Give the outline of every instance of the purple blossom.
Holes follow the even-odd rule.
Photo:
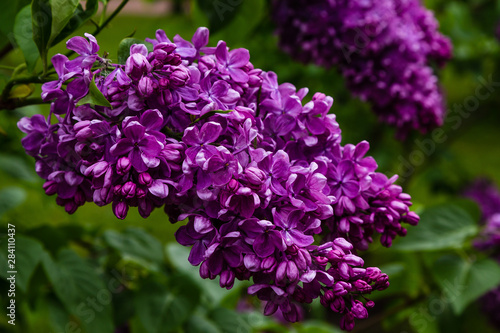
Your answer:
[[[264,314],[281,313],[284,319],[294,322],[303,317],[299,303],[310,303],[318,297],[325,307],[342,315],[341,327],[352,330],[355,319],[366,318],[373,302],[365,298],[366,294],[387,288],[389,278],[376,267],[363,268],[364,262],[355,252],[367,248],[377,233],[383,246],[390,246],[393,238],[407,234],[401,223],[418,224],[418,215],[409,211],[410,199],[395,182],[397,176],[389,178],[378,172],[375,160],[367,155],[369,143],[341,145],[341,132],[334,114],[329,114],[334,99],[321,93],[314,94],[310,102],[304,103],[308,88],[297,89],[290,83],[279,84],[275,73],[254,68],[245,49],[230,50],[222,40],[215,48],[208,46],[208,28],[199,28],[190,42],[176,36],[173,44],[162,30],[157,31],[151,52],[143,45],[131,45],[130,55],[124,64],[113,64],[97,55],[99,48],[93,37],[71,39],[67,45],[80,54],[73,61],[57,54],[53,60],[59,79],[43,86],[43,99],[51,101],[52,114],[48,119],[41,115],[20,119],[18,127],[28,135],[22,141],[27,153],[36,158],[36,172],[46,181],[43,187],[47,195],[57,195],[56,202],[70,214],[90,200],[100,206],[110,205],[116,217],[123,220],[131,207],[136,207],[143,218],[149,216],[153,209],[163,207],[171,222],[187,219],[187,224],[179,228],[175,236],[180,244],[191,247],[189,263],[199,265],[201,278],[219,279],[220,287],[231,289],[236,279],[253,281],[248,291],[265,302]],[[77,103],[88,90],[92,79],[112,107]]]
[[[474,245],[478,250],[487,252],[496,260],[500,263],[500,192],[498,188],[491,180],[484,178],[478,178],[465,189],[464,195],[473,200],[478,204],[482,215],[481,222],[483,227],[479,235],[474,242]],[[490,321],[495,327],[500,328],[500,321],[498,315],[498,309],[500,305],[500,285],[487,293],[479,300],[483,311],[488,317]]]
[[[451,42],[437,31],[438,25],[432,13],[417,0],[404,1],[400,0],[367,1],[363,0],[319,1],[302,1],[274,1],[273,14],[282,48],[297,60],[327,67],[337,66],[346,80],[348,86],[354,95],[371,103],[374,110],[382,121],[398,127],[398,138],[405,138],[409,130],[414,129],[424,132],[443,124],[445,113],[445,104],[438,81],[431,68],[432,61],[442,66],[451,56]]]

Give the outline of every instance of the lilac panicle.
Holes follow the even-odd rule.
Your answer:
[[[451,56],[451,42],[438,32],[438,24],[432,13],[424,7],[419,0],[368,0],[308,1],[274,0],[273,13],[281,48],[300,61],[327,67],[336,66],[344,77],[349,88],[353,94],[371,103],[374,110],[381,120],[398,128],[398,138],[405,138],[409,130],[414,129],[425,132],[437,126],[442,126],[445,113],[445,104],[438,81],[431,68],[431,62],[443,65]]]
[[[297,90],[291,83],[279,84],[276,73],[263,71],[251,65],[248,49],[230,50],[222,40],[216,47],[208,47],[208,28],[199,28],[190,42],[177,36],[172,41],[159,29],[155,39],[147,39],[153,46],[152,52],[141,44],[131,45],[130,55],[124,64],[114,64],[98,55],[98,42],[90,35],[71,38],[67,45],[79,54],[73,61],[59,55],[52,57],[59,79],[43,85],[42,99],[51,101],[51,115],[47,118],[41,115],[21,119],[17,126],[28,135],[22,141],[27,153],[36,158],[36,172],[46,181],[44,189],[48,195],[57,195],[57,202],[71,214],[87,201],[101,206],[110,205],[119,219],[125,219],[130,207],[137,207],[141,216],[146,217],[156,208],[163,207],[172,222],[188,219],[188,223],[177,230],[176,239],[180,244],[191,247],[189,262],[200,267],[202,278],[219,278],[220,287],[231,289],[235,280],[252,279],[254,284],[247,291],[265,302],[264,314],[280,313],[288,321],[297,321],[303,315],[299,303],[309,303],[318,297],[324,306],[343,315],[341,327],[352,330],[355,319],[366,318],[373,303],[360,296],[388,288],[388,277],[375,267],[364,268],[364,261],[356,252],[366,249],[378,234],[383,245],[388,247],[397,235],[404,236],[407,232],[401,223],[418,224],[418,215],[409,211],[410,199],[395,182],[397,177],[389,178],[378,172],[375,160],[367,155],[369,142],[341,145],[341,132],[334,114],[329,113],[333,103],[332,97],[317,92],[306,102],[307,88]],[[112,107],[79,103],[87,93],[92,79]],[[323,239],[320,246],[314,240],[319,237]]]
[[[483,228],[479,236],[475,241],[474,244],[477,249],[483,251],[488,251],[494,259],[500,263],[500,191],[490,180],[483,178],[478,178],[463,191],[465,196],[473,200],[479,205],[482,216],[481,221]],[[500,307],[500,286],[486,294],[479,300],[484,313],[489,317],[491,323],[500,330],[500,318],[498,315],[498,310]]]

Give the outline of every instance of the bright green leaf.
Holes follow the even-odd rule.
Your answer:
[[[135,44],[145,44],[148,49],[148,51],[152,51],[152,44],[136,38],[124,38],[119,44],[117,53],[118,59],[118,63],[121,64],[125,64],[125,63],[127,59],[130,55],[130,47]]]
[[[98,7],[98,0],[87,0],[86,3],[85,9],[83,9],[82,5],[78,4],[72,16],[64,27],[56,37],[51,41],[51,46],[55,45],[61,41],[65,39],[91,18],[93,16],[96,14]]]
[[[19,187],[7,187],[0,190],[0,217],[6,212],[11,209],[16,207],[22,203],[26,199],[26,194],[25,190]]]
[[[98,88],[95,82],[95,78],[93,78],[89,86],[89,91],[87,95],[81,99],[80,99],[76,105],[79,106],[86,104],[96,105],[103,106],[111,108],[112,107],[110,103],[104,96],[100,90]]]
[[[23,53],[26,63],[28,71],[31,72],[34,70],[37,61],[40,56],[39,52],[35,43],[33,39],[33,30],[31,22],[32,19],[31,14],[31,7],[32,6],[28,5],[21,10],[17,15],[15,21],[14,28],[13,26],[14,36],[17,44]]]
[[[406,237],[398,239],[394,244],[393,248],[403,251],[429,251],[456,248],[461,248],[467,238],[477,233],[478,229],[475,223],[472,219],[463,209],[453,205],[442,205],[427,209],[421,216],[418,226],[409,229]]]
[[[119,252],[123,256],[127,255],[139,259],[145,260],[152,263],[161,264],[164,258],[162,245],[156,238],[139,228],[128,228],[121,233],[111,230],[106,231],[104,234],[104,238],[107,244]]]
[[[50,0],[50,4],[52,11],[52,15],[51,30],[50,39],[48,43],[50,45],[51,43],[59,34],[69,22],[73,15],[79,3],[79,0]]]
[[[500,266],[494,260],[488,259],[482,259],[472,262],[470,262],[461,257],[454,255],[445,255],[438,259],[434,264],[432,270],[436,281],[442,289],[457,316],[462,313],[468,305],[482,295],[500,284]]]
[[[46,274],[58,298],[64,305],[67,311],[77,318],[87,333],[112,333],[114,329],[112,318],[110,302],[111,293],[92,267],[72,250],[68,249],[64,249],[59,252],[56,261],[46,252],[43,253],[42,263]]]

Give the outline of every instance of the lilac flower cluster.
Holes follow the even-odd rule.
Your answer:
[[[28,134],[22,142],[28,153],[35,157],[37,173],[46,180],[44,187],[47,194],[57,194],[57,202],[71,214],[88,200],[100,206],[111,204],[116,217],[124,219],[130,206],[136,207],[144,218],[156,207],[163,206],[171,221],[189,220],[175,233],[179,244],[192,247],[189,257],[190,264],[200,265],[200,276],[212,279],[220,277],[220,287],[231,288],[235,279],[254,279],[248,292],[267,302],[264,311],[267,316],[279,309],[287,320],[294,322],[301,317],[297,303],[309,303],[317,297],[325,307],[343,315],[342,328],[353,329],[355,318],[366,318],[374,303],[361,296],[388,287],[388,277],[375,267],[363,268],[364,262],[355,251],[367,248],[375,233],[381,234],[382,245],[389,246],[396,235],[405,236],[406,230],[400,223],[418,224],[418,215],[409,211],[410,197],[390,178],[376,172],[377,164],[373,158],[365,156],[369,148],[368,142],[341,146],[341,132],[334,114],[328,114],[334,99],[318,92],[306,103],[307,88],[298,90],[290,83],[278,84],[277,74],[252,67],[247,49],[229,49],[223,40],[214,47],[208,47],[208,28],[198,28],[190,43],[177,35],[171,42],[162,30],[158,30],[150,50],[143,44],[132,45],[126,64],[114,64],[96,54],[99,48],[93,36],[73,37],[66,45],[80,55],[72,61],[61,55],[53,56],[53,62],[60,79],[43,85],[43,99],[52,101],[49,119],[39,115],[21,119],[18,127]],[[314,245],[315,235],[323,235],[322,245]],[[103,96],[92,100],[86,97],[96,95],[95,86]],[[101,105],[96,100],[107,99],[111,106]]]
[[[353,94],[370,102],[381,120],[398,128],[398,136],[403,139],[409,130],[414,129],[424,132],[434,127],[442,125],[445,114],[443,97],[430,65],[433,60],[442,66],[451,56],[451,42],[438,32],[438,24],[432,13],[423,7],[419,0],[363,0],[297,1],[275,0],[273,14],[282,49],[300,61],[326,67],[337,66]]]
[[[477,239],[474,245],[481,250],[488,250],[493,249],[500,250],[500,192],[492,182],[487,179],[478,179],[468,187],[464,193],[465,196],[475,201],[479,205],[482,215],[482,222],[484,226],[479,239]]]
[[[477,249],[483,251],[490,251],[492,256],[500,263],[500,192],[492,182],[487,179],[478,179],[468,187],[464,193],[465,196],[473,200],[479,205],[482,215],[482,221],[484,225],[480,235],[474,244]],[[498,310],[500,307],[500,285],[497,288],[489,292],[481,298],[481,304],[483,311],[487,314],[490,319],[491,323],[500,329],[500,318],[498,315]]]

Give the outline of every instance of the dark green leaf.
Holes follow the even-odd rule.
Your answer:
[[[298,329],[298,333],[340,333],[343,331],[336,327],[331,325],[325,322],[317,320],[311,320],[303,322]]]
[[[15,23],[15,19],[20,10],[26,6],[30,4],[31,0],[17,0],[15,1],[6,1],[2,2],[2,9],[0,12],[0,32],[9,37],[10,39],[10,35],[13,31],[13,28]],[[31,23],[28,24],[31,25]]]
[[[477,226],[470,216],[462,209],[453,205],[443,205],[426,209],[422,215],[418,226],[409,229],[406,237],[398,239],[394,244],[393,248],[403,251],[429,251],[454,248],[461,248],[467,238],[477,233]]]
[[[211,321],[204,317],[197,315],[192,315],[187,322],[185,329],[185,333],[221,333],[221,330]]]
[[[20,235],[16,235],[16,266],[17,272],[16,283],[22,291],[26,291],[31,277],[36,267],[40,261],[43,251],[43,247],[41,243],[36,240]]]
[[[28,166],[25,160],[13,155],[0,154],[0,169],[14,178],[22,180],[33,181],[37,179],[37,178],[33,171],[32,172],[32,167]],[[36,49],[35,47],[35,52],[39,52]]]
[[[190,125],[191,126],[198,122],[202,120],[204,120],[216,114],[227,114],[233,111],[234,110],[212,110],[214,111],[210,111],[204,114],[200,117],[194,120]]]
[[[120,43],[118,47],[117,55],[119,64],[125,64],[125,63],[127,59],[130,55],[130,47],[134,44],[142,44],[146,45],[146,46],[151,53],[152,49],[152,44],[136,38],[124,38]]]
[[[48,277],[57,296],[64,305],[67,311],[79,320],[74,329],[78,329],[80,324],[88,333],[110,333],[114,331],[110,304],[111,300],[111,293],[92,267],[72,250],[68,249],[64,249],[59,252],[56,261],[45,251],[43,255],[42,261],[45,272]]]
[[[201,12],[205,15],[208,21],[208,26],[211,33],[215,33],[223,28],[233,21],[240,11],[243,5],[243,0],[216,0],[212,1],[198,0],[196,2],[197,6]]]
[[[0,217],[9,210],[16,207],[22,203],[26,199],[26,194],[25,190],[19,187],[7,187],[0,190]]]
[[[198,305],[200,290],[193,285],[191,280],[188,276],[178,274],[170,277],[171,281],[170,288],[154,281],[148,281],[137,295],[135,302],[137,314],[147,333],[177,332],[179,327],[184,324]]]
[[[59,300],[55,299],[49,299],[47,302],[47,306],[49,311],[50,323],[55,332],[63,332],[67,331],[66,326],[70,320],[70,315],[63,305]]]
[[[221,288],[216,280],[201,279],[199,275],[199,268],[190,264],[188,260],[190,249],[179,244],[175,243],[169,243],[165,248],[168,259],[177,270],[186,274],[192,278],[196,283],[204,291],[214,304],[219,304],[231,291]],[[235,285],[233,289],[238,289],[241,282],[235,280]]]
[[[445,255],[437,260],[434,264],[432,270],[437,283],[439,284],[448,301],[457,315],[461,314],[469,304],[488,291],[500,284],[500,266],[494,261],[490,259],[481,259],[471,262],[461,257],[454,255]]]
[[[33,0],[31,7],[32,13],[32,19],[33,39],[37,47],[45,68],[47,64],[47,53],[50,39],[51,35],[52,15],[50,4],[50,0]]]
[[[98,0],[87,0],[85,9],[83,9],[82,5],[78,4],[72,16],[64,27],[56,37],[52,40],[51,46],[55,45],[61,41],[65,39],[86,22],[93,16],[96,14],[98,7]]]
[[[101,106],[110,107],[111,109],[111,105],[109,102],[98,88],[95,82],[95,79],[93,78],[89,86],[89,91],[87,95],[81,99],[80,99],[76,105],[79,106],[86,104],[97,105]]]
[[[251,327],[249,323],[245,318],[245,317],[238,313],[233,310],[230,310],[226,308],[219,307],[214,309],[210,312],[209,317],[219,328],[221,332],[226,333],[230,333],[239,332],[243,333],[247,332],[251,332]]]
[[[151,263],[162,264],[164,256],[162,244],[154,237],[143,230],[138,228],[128,228],[123,232],[121,233],[111,230],[104,232],[104,238],[106,243],[119,252],[123,256],[130,256],[140,260],[144,260]]]
[[[50,39],[48,44],[50,45],[51,43],[60,33],[69,22],[73,15],[79,3],[79,0],[50,0],[50,4],[52,11],[52,15],[51,32]]]

